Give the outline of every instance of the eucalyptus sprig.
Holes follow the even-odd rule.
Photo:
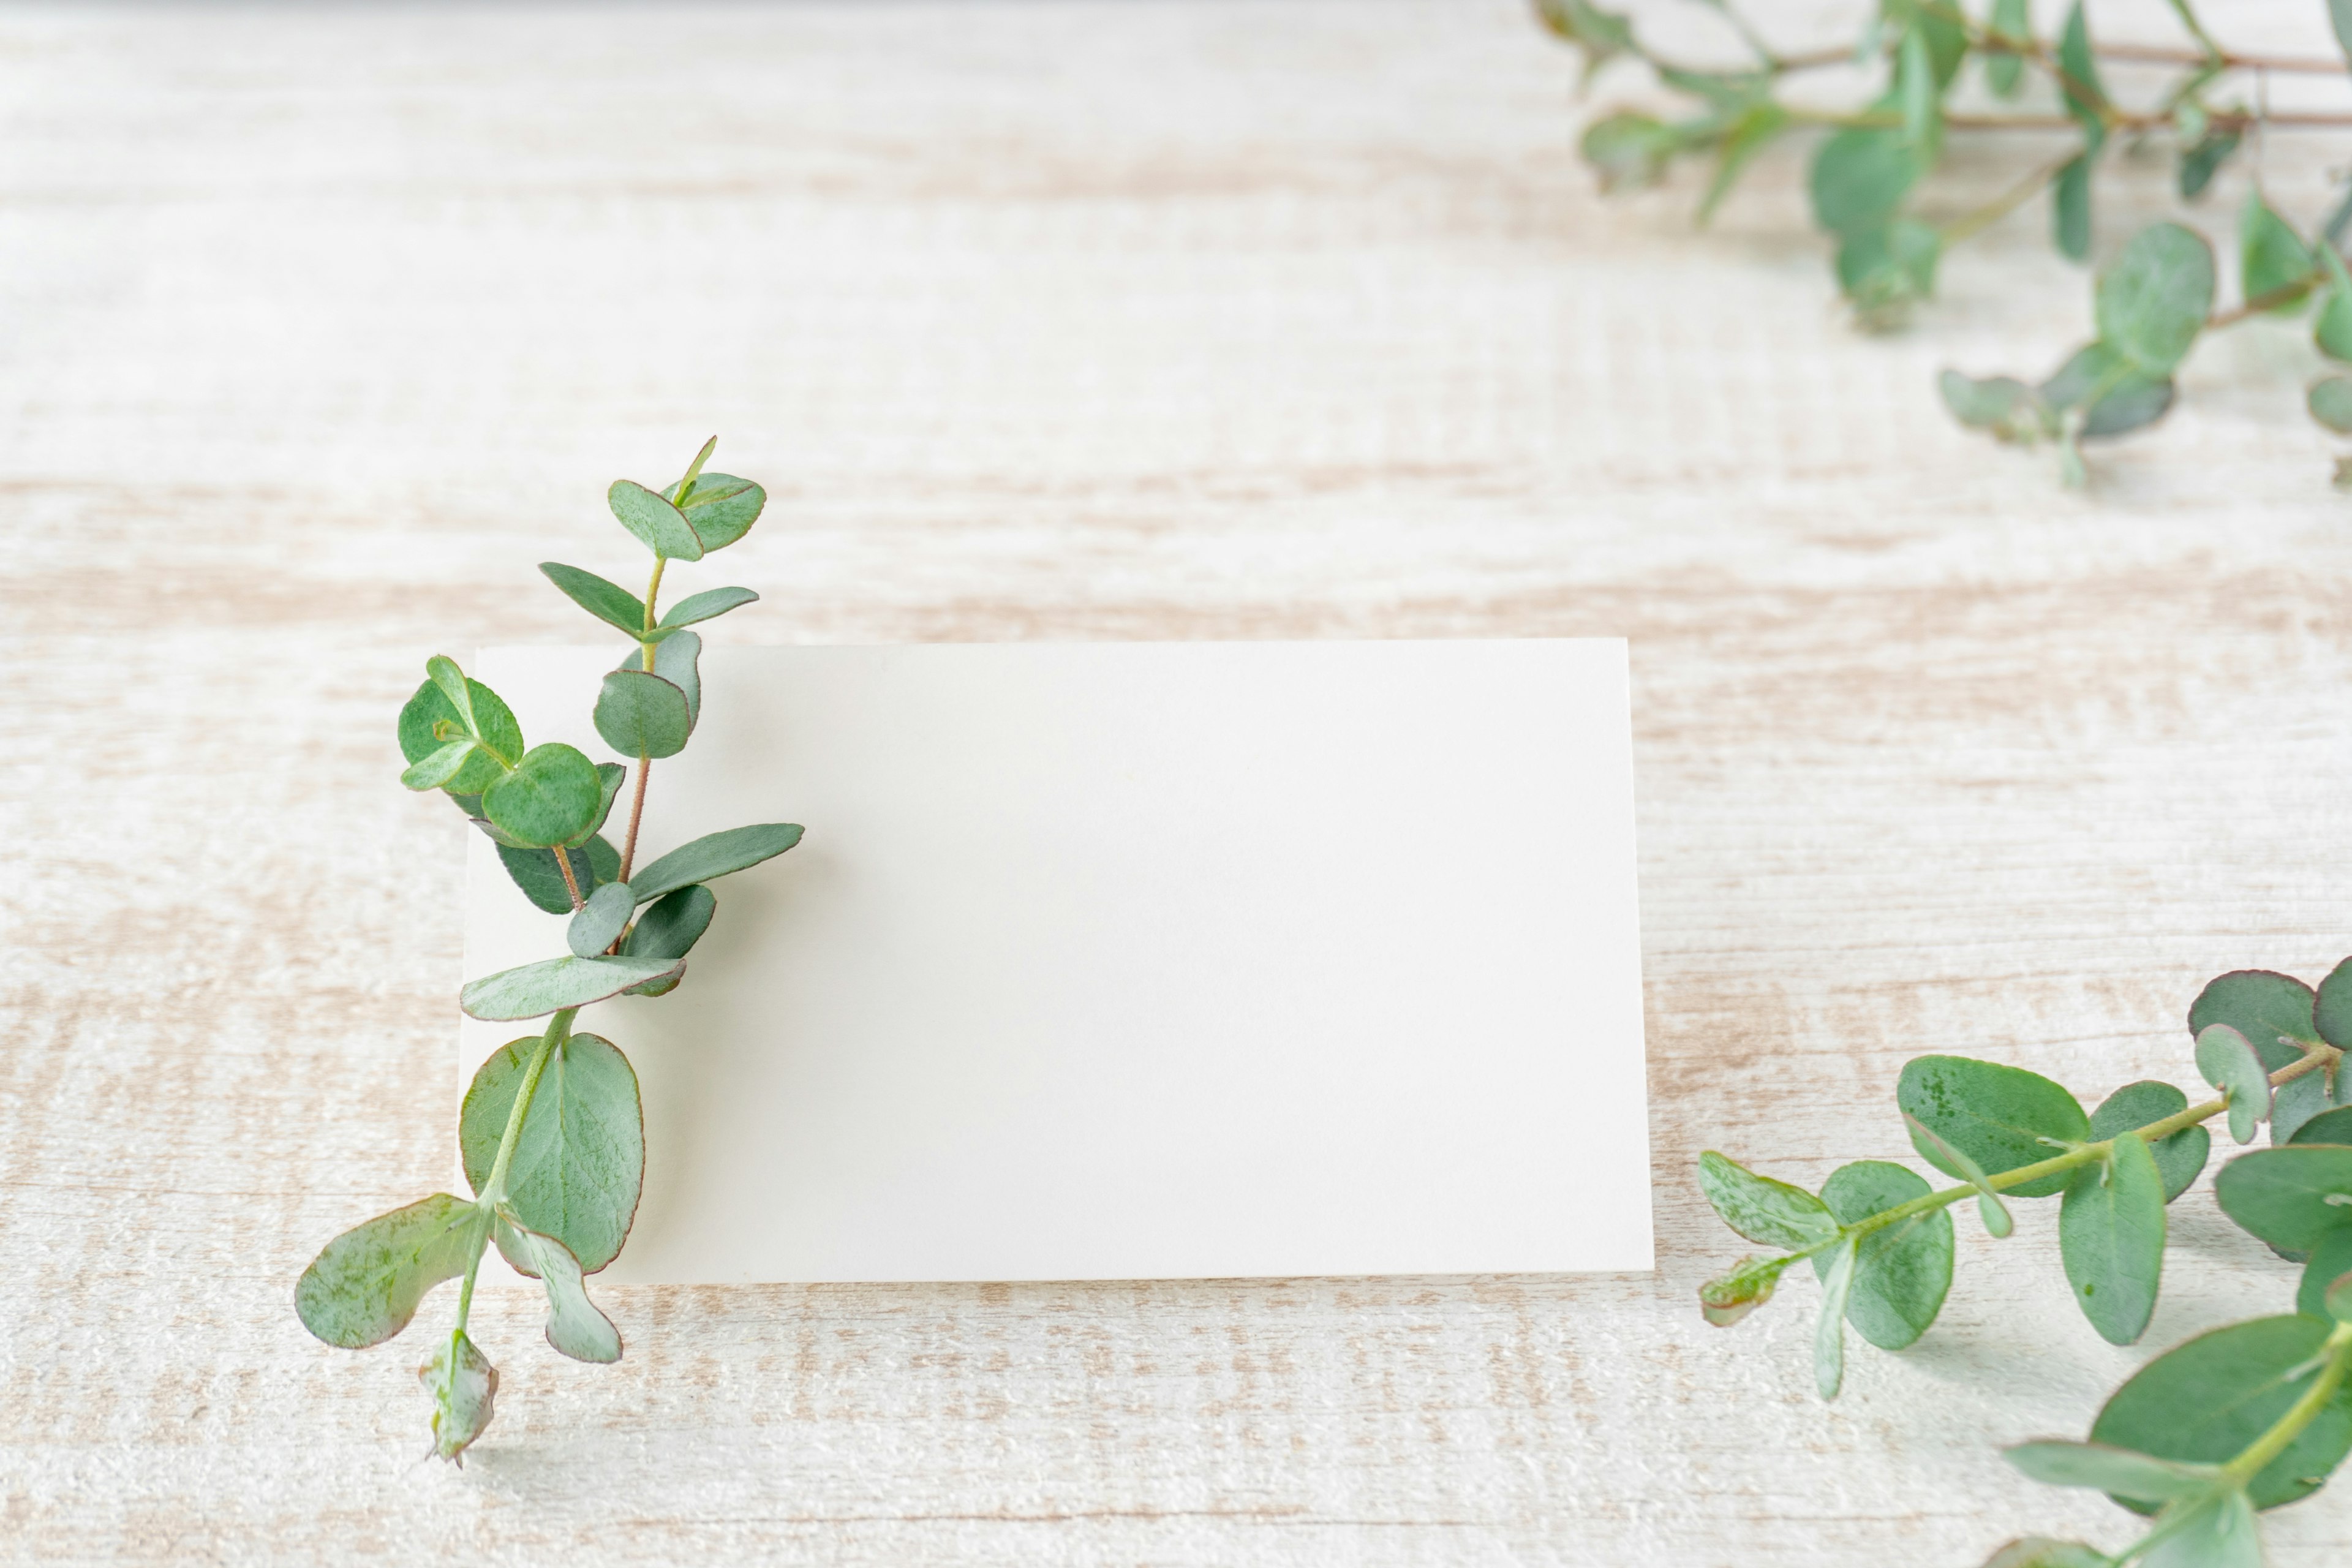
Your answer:
[[[1645,61],[1661,85],[1693,100],[1694,113],[1673,121],[1630,110],[1605,114],[1586,128],[1580,150],[1606,190],[1657,184],[1683,158],[1713,162],[1698,219],[1710,218],[1758,153],[1785,134],[1825,131],[1812,158],[1808,184],[1815,223],[1832,239],[1838,287],[1865,326],[1893,326],[1931,296],[1946,252],[2047,191],[2053,246],[2070,260],[2087,261],[2094,245],[2094,176],[2113,145],[2168,136],[2176,146],[2176,187],[2184,204],[2200,196],[2223,165],[2269,132],[2352,127],[2352,114],[2271,111],[2258,84],[2268,72],[2345,74],[2345,61],[2241,53],[2218,43],[2186,0],[2171,0],[2189,43],[2185,48],[2103,44],[2095,39],[2083,0],[2074,0],[2054,37],[2035,32],[2031,0],[1989,0],[1979,19],[1955,0],[1885,0],[1853,48],[1801,54],[1779,53],[1724,0],[1704,0],[1731,20],[1754,58],[1740,70],[1700,70],[1662,57],[1643,42],[1628,18],[1584,0],[1533,0],[1542,25],[1584,55],[1586,80],[1616,59]],[[2302,228],[2274,207],[2256,180],[2237,217],[2242,301],[2216,311],[2212,247],[2203,237],[2177,222],[2158,223],[2137,233],[2094,289],[2097,334],[2039,382],[1943,373],[1939,390],[1956,418],[2010,444],[2053,446],[2067,483],[2084,481],[2083,443],[2118,437],[2158,421],[2175,402],[2175,372],[2202,334],[2263,316],[2294,315],[2318,302],[2314,344],[2328,359],[2352,362],[2352,281],[2336,249],[2352,222],[2352,189],[2325,215]],[[1937,224],[1921,216],[1911,198],[1940,162],[1948,133],[2064,132],[2074,149],[2028,169],[1995,200]],[[1875,95],[1845,110],[1823,110],[1783,100],[1782,84],[1801,72],[1846,62],[1877,63],[1882,76]],[[2154,102],[2133,107],[2109,93],[2100,61],[2174,66],[2179,74]],[[2352,436],[2352,377],[2336,374],[2308,388],[2307,409],[2326,428]],[[1989,113],[1957,112],[1949,104],[1972,58],[1992,100],[2006,104],[2035,92],[2042,104]],[[2352,0],[2326,0],[2338,41],[2352,58]],[[2352,488],[2352,456],[2338,460],[2336,483]]]
[[[1777,1251],[1746,1258],[1698,1292],[1706,1321],[1727,1327],[1769,1300],[1784,1272],[1805,1261],[1823,1284],[1812,1350],[1817,1390],[1834,1399],[1844,1378],[1846,1328],[1890,1352],[1914,1344],[1937,1320],[1950,1287],[1955,1254],[1952,1205],[1972,1198],[1990,1235],[2012,1234],[2011,1202],[2057,1196],[2061,1262],[2085,1320],[2112,1344],[2134,1344],[2147,1329],[2158,1295],[2169,1206],[2204,1169],[2217,1117],[2241,1146],[2268,1122],[2272,1146],[2237,1156],[2216,1174],[2215,1195],[2225,1215],[2302,1269],[2293,1312],[2214,1329],[2156,1358],[2111,1395],[2084,1440],[2034,1440],[2005,1450],[2018,1469],[2048,1484],[2095,1488],[2152,1521],[2140,1536],[2110,1554],[2080,1543],[2026,1537],[1999,1550],[1985,1568],[2260,1568],[2257,1513],[2315,1492],[2352,1448],[2352,1074],[2341,1068],[2352,1043],[2352,957],[2315,988],[2279,973],[2234,971],[2207,984],[2188,1016],[2198,1077],[2217,1093],[2192,1105],[2179,1088],[2155,1080],[2123,1085],[2091,1110],[2055,1080],[2013,1067],[1937,1054],[1906,1063],[1896,1088],[1896,1105],[1920,1158],[1961,1184],[1937,1189],[1903,1164],[1862,1160],[1834,1171],[1818,1194],[1756,1173],[1714,1150],[1701,1155],[1700,1185],[1719,1216],[1742,1237]]]
[[[622,479],[607,491],[613,516],[653,554],[645,599],[592,573],[554,562],[540,568],[558,589],[635,645],[601,683],[592,715],[598,735],[624,761],[601,763],[560,742],[530,748],[509,705],[439,655],[397,719],[407,788],[443,791],[493,843],[512,880],[539,910],[569,915],[566,953],[468,982],[458,999],[467,1015],[493,1022],[549,1017],[543,1032],[508,1043],[478,1069],[462,1102],[457,1140],[472,1200],[440,1193],[364,1222],[331,1241],[297,1282],[295,1305],[305,1326],[326,1343],[357,1350],[383,1342],[405,1329],[434,1286],[462,1277],[453,1328],[417,1373],[432,1402],[434,1452],[455,1462],[490,1422],[499,1374],[467,1332],[478,1268],[491,1241],[516,1269],[542,1282],[549,1301],[547,1341],[574,1360],[609,1363],[622,1356],[620,1333],[588,1297],[583,1280],[617,1257],[631,1228],[642,1186],[645,1150],[637,1078],[611,1040],[572,1029],[582,1009],[625,995],[657,997],[676,988],[717,907],[708,883],[790,850],[803,835],[798,824],[754,824],[701,837],[637,868],[635,854],[651,763],[681,752],[699,723],[701,637],[688,628],[758,598],[749,588],[718,587],[691,595],[662,615],[657,603],[667,563],[696,561],[740,539],[759,518],[767,498],[757,483],[704,470],[715,437],[677,483],[658,491]],[[602,833],[634,761],[635,776],[624,846],[616,850]]]

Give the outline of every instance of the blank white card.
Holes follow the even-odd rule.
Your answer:
[[[619,1044],[640,1074],[649,1160],[630,1241],[604,1278],[620,1282],[995,1280],[1636,1270],[1652,1267],[1626,647],[1617,639],[709,648],[699,727],[685,753],[653,767],[637,862],[707,832],[762,820],[804,824],[797,849],[713,885],[719,912],[671,995],[599,1004],[577,1026]],[[601,675],[625,649],[495,648],[478,672],[514,707],[532,743],[560,739],[607,758],[588,718]],[[467,976],[562,953],[564,920],[532,909],[476,834],[468,865]],[[497,1046],[531,1026],[465,1025],[465,1076]],[[625,790],[606,835],[623,837]]]

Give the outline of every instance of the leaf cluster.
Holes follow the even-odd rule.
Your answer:
[[[551,1017],[542,1034],[512,1040],[479,1068],[463,1101],[458,1139],[471,1200],[442,1193],[368,1220],[331,1240],[299,1279],[295,1305],[304,1325],[328,1344],[363,1349],[400,1334],[436,1284],[462,1278],[455,1324],[417,1373],[433,1403],[434,1452],[456,1461],[491,1420],[499,1374],[467,1333],[475,1277],[489,1244],[547,1293],[546,1339],[565,1356],[606,1363],[622,1355],[620,1333],[588,1297],[584,1278],[610,1265],[626,1241],[642,1186],[646,1148],[637,1079],[625,1054],[607,1038],[572,1028],[580,1009],[623,995],[658,997],[676,988],[718,906],[710,883],[784,853],[803,837],[798,824],[756,824],[706,835],[635,868],[636,834],[651,764],[686,747],[700,720],[699,635],[688,628],[758,598],[744,587],[706,589],[658,614],[659,584],[670,560],[696,561],[742,538],[764,509],[765,493],[752,481],[704,471],[715,437],[676,484],[658,491],[622,479],[607,491],[612,514],[654,557],[645,598],[582,568],[549,562],[541,570],[562,593],[631,641],[629,653],[602,681],[592,713],[597,734],[624,760],[601,763],[562,742],[529,747],[509,705],[446,657],[436,656],[396,723],[407,788],[445,793],[493,843],[513,882],[537,909],[568,915],[565,953],[468,982],[458,997],[468,1015],[491,1021]],[[634,759],[638,772],[625,842],[618,849],[603,835]]]
[[[1838,288],[1864,325],[1893,326],[1932,295],[1947,251],[2046,191],[2053,246],[2072,261],[2087,261],[2095,245],[2094,177],[2115,143],[2169,136],[2176,148],[2176,186],[2184,203],[2200,195],[2220,170],[2266,131],[2345,121],[2324,116],[2276,117],[2242,90],[2270,60],[2231,55],[2212,40],[2186,0],[2173,4],[2197,47],[2178,53],[2180,74],[2155,105],[2134,109],[2109,93],[2083,0],[2074,0],[2054,39],[2036,35],[2028,0],[1990,0],[1979,17],[1954,0],[1883,0],[1856,49],[1791,58],[1772,50],[1721,0],[1708,0],[1738,25],[1756,58],[1750,68],[1695,71],[1646,49],[1628,19],[1582,0],[1534,0],[1541,24],[1584,56],[1587,78],[1620,58],[1646,61],[1661,85],[1688,100],[1694,112],[1676,118],[1622,109],[1591,121],[1580,148],[1605,191],[1654,184],[1686,157],[1711,164],[1697,216],[1707,221],[1761,149],[1794,131],[1826,130],[1811,156],[1808,180],[1813,220],[1831,240]],[[2153,426],[2176,402],[2176,371],[2204,331],[2319,305],[2313,341],[2327,358],[2352,361],[2352,288],[2336,246],[2352,217],[2352,193],[2308,233],[2277,211],[2254,184],[2237,224],[2243,302],[2216,313],[2214,257],[2204,237],[2174,221],[2137,232],[2095,286],[2095,334],[2040,381],[1943,372],[1939,391],[1958,422],[2010,444],[2053,446],[2068,484],[2085,479],[2082,446]],[[1952,133],[2057,127],[2072,132],[2073,150],[2034,169],[1994,202],[1943,221],[1931,221],[1916,201]],[[1783,100],[1781,87],[1796,72],[1857,58],[1881,63],[1880,89],[1848,111],[1826,112]],[[2309,413],[2327,429],[2352,435],[2352,378],[2336,374],[2307,389]],[[1992,100],[2009,104],[2038,92],[2052,112],[1961,113],[1951,106],[1971,67]],[[2352,56],[2352,6],[2330,2],[2331,21]],[[2338,461],[2337,483],[2352,487],[2352,457]]]
[[[1937,1054],[1910,1060],[1896,1084],[1895,1103],[1920,1160],[1959,1184],[1940,1190],[1904,1165],[1869,1160],[1841,1166],[1816,1194],[1752,1171],[1712,1150],[1700,1157],[1700,1188],[1727,1226],[1773,1254],[1748,1257],[1699,1290],[1706,1321],[1726,1327],[1768,1302],[1789,1268],[1808,1261],[1823,1287],[1812,1352],[1818,1392],[1833,1399],[1844,1380],[1847,1329],[1885,1351],[1907,1348],[1933,1326],[1951,1287],[1956,1255],[1951,1205],[1970,1199],[1991,1237],[2012,1235],[2015,1203],[2055,1197],[2061,1263],[2084,1320],[2111,1344],[2136,1343],[2150,1323],[2164,1269],[2168,1210],[2207,1164],[2217,1117],[2241,1147],[2269,1128],[2269,1145],[2236,1155],[2217,1173],[2213,1194],[2227,1216],[2301,1269],[2294,1312],[2217,1329],[2158,1356],[2114,1393],[2083,1441],[2042,1440],[2008,1450],[2021,1471],[2054,1485],[2095,1487],[2152,1521],[2144,1535],[2112,1556],[2078,1543],[2028,1539],[2002,1549],[1987,1568],[2141,1563],[2255,1568],[2262,1560],[2255,1514],[2315,1491],[2352,1448],[2352,1070],[2340,1070],[2352,1042],[2352,958],[2315,988],[2280,973],[2237,971],[2209,983],[2188,1014],[2193,1063],[2212,1096],[2195,1103],[2170,1083],[2125,1084],[2091,1109],[2061,1083],[2018,1067]]]

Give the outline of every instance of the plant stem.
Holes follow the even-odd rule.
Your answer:
[[[2315,287],[2326,283],[2325,271],[2315,270],[2305,278],[2281,285],[2247,300],[2233,309],[2213,314],[2205,324],[2206,331],[2231,326],[2279,305],[2292,302]]]
[[[1942,230],[1942,238],[1947,247],[1964,241],[2004,217],[2042,191],[2076,155],[2070,153],[2038,169],[1994,200],[1967,213]]]
[[[478,1192],[477,1208],[491,1213],[507,1198],[505,1184],[520,1134],[544,1068],[555,1048],[566,1040],[579,1008],[569,1008],[553,1014],[517,1091],[492,1167]],[[467,1328],[479,1265],[488,1239],[488,1226],[485,1226],[463,1279],[457,1313],[456,1331],[461,1332]]]
[[[651,759],[641,752],[628,827],[617,879],[625,883],[632,872]],[[646,596],[644,630],[649,634],[656,625],[656,602],[667,558],[657,554]],[[643,669],[650,674],[656,670],[657,645],[649,640],[640,642]]]
[[[568,848],[559,844],[553,850],[557,857],[559,868],[569,894],[573,912],[578,913],[585,904],[574,873],[570,866]]]
[[[648,638],[640,642],[644,670],[649,674],[655,671],[656,644],[649,639],[649,635],[657,625],[656,605],[667,557],[656,554],[645,602],[645,617],[643,628]]]
[[[2224,1466],[2224,1472],[2240,1485],[2246,1484],[2287,1448],[2300,1433],[2330,1404],[2352,1365],[2352,1323],[2337,1323],[2322,1348],[2326,1359],[2308,1389],[2255,1443]]]
[[[1839,1235],[1797,1255],[1807,1258],[1849,1237],[1858,1239],[1882,1228],[1976,1194],[1976,1186],[1965,1184],[1914,1199],[1868,1216],[1841,1230]],[[2114,1139],[2079,1145],[2046,1160],[1989,1175],[1987,1184],[1999,1192],[2106,1159]],[[2150,1144],[2226,1111],[2229,1102],[2225,1097],[2195,1106],[2132,1131]],[[2343,1053],[2328,1046],[2309,1047],[2304,1058],[2269,1075],[2274,1088],[2341,1058]]]

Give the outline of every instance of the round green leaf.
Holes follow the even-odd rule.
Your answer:
[[[456,707],[435,682],[427,679],[403,707],[398,721],[398,740],[405,761],[414,765],[449,743],[436,733],[436,726],[445,722],[463,730],[464,726]],[[522,732],[507,705],[484,685],[468,680],[467,689],[477,723],[480,726],[485,743],[509,763],[519,760],[524,751]],[[455,795],[478,795],[504,772],[498,757],[478,752],[441,786]]]
[[[499,857],[510,877],[536,907],[549,913],[569,914],[573,907],[556,859],[556,849],[499,845]],[[564,849],[584,900],[601,885],[617,879],[620,852],[600,835],[593,837],[585,846]]]
[[[1905,1067],[1896,1090],[1899,1108],[1977,1163],[1987,1173],[1996,1174],[2044,1161],[2089,1138],[2089,1121],[2072,1094],[2054,1081],[2023,1069],[1946,1055],[1915,1058]],[[2059,1172],[2007,1190],[2010,1197],[2040,1197],[2063,1192],[2072,1172]],[[1913,1144],[1929,1163],[1957,1177],[1964,1174],[1915,1136]]]
[[[2061,1205],[2060,1234],[2063,1267],[2083,1312],[2102,1337],[2117,1345],[2135,1343],[2147,1328],[2158,1297],[2166,1237],[2165,1184],[2148,1148],[2135,1133],[2116,1134],[2108,1160],[2078,1169],[2067,1188]]]
[[[803,838],[803,826],[791,824],[767,824],[744,826],[706,836],[674,850],[636,871],[630,882],[639,900],[647,901],[688,884],[706,882],[760,863],[793,847]]]
[[[684,749],[692,731],[693,713],[685,693],[677,685],[640,670],[619,669],[606,674],[593,714],[595,727],[607,744],[625,756],[654,759],[671,757]]]
[[[2280,1316],[2237,1323],[2200,1336],[2149,1363],[2112,1395],[2092,1427],[2092,1440],[2168,1459],[2223,1465],[2252,1445],[2308,1388],[2319,1367],[2313,1359],[2333,1325],[2305,1316]],[[2339,1393],[2283,1453],[2253,1479],[2248,1489],[2256,1506],[2270,1509],[2315,1491],[2352,1447],[2352,1385]],[[2116,1499],[2137,1512],[2153,1511],[2148,1504]]]
[[[686,496],[682,510],[685,521],[705,552],[715,552],[740,540],[761,514],[766,498],[764,490],[754,482],[729,475],[711,473],[702,475]]]
[[[530,750],[512,771],[499,775],[481,794],[487,818],[523,845],[544,847],[581,840],[594,830],[605,795],[603,774],[584,754],[564,743],[546,743]]]
[[[616,480],[608,490],[608,503],[615,518],[655,554],[670,559],[700,560],[705,547],[677,509],[663,497],[631,480]]]
[[[2347,958],[2333,969],[2321,984],[2315,997],[2315,1032],[2327,1043],[2340,1049],[2352,1049],[2352,958]]]
[[[2105,1142],[2122,1132],[2136,1131],[2177,1114],[2189,1107],[2186,1095],[2171,1084],[2147,1079],[2120,1088],[2091,1114],[2089,1142]],[[2166,1204],[2171,1203],[2197,1179],[2210,1153],[2210,1135],[2205,1127],[2195,1124],[2147,1146],[2162,1178]]]
[[[2218,1173],[2214,1189],[2217,1201],[2234,1222],[2272,1247],[2294,1254],[2309,1253],[2327,1233],[2352,1222],[2352,1147],[2326,1144],[2292,1144],[2248,1152],[2231,1161]]]
[[[1860,1241],[1844,1315],[1870,1343],[1886,1350],[1899,1350],[1916,1342],[1932,1325],[1949,1290],[1955,1248],[1953,1223],[1948,1210],[1939,1209],[1910,1217],[1870,1235]],[[1847,1164],[1832,1173],[1822,1191],[1822,1201],[1838,1221],[1847,1226],[1927,1194],[1932,1190],[1916,1173],[1889,1162],[1864,1161]],[[1826,1272],[1823,1258],[1814,1258],[1817,1274]]]
[[[1580,141],[1580,153],[1596,174],[1604,193],[1627,188],[1645,188],[1658,184],[1672,157],[1690,145],[1682,132],[1649,115],[1628,110],[1604,116],[1588,126]]]
[[[1835,1234],[1839,1226],[1821,1200],[1795,1186],[1757,1174],[1713,1150],[1702,1152],[1699,1175],[1702,1191],[1725,1224],[1747,1240],[1794,1251],[1827,1239]]]
[[[473,1205],[444,1193],[371,1219],[332,1239],[302,1274],[296,1288],[297,1312],[307,1328],[323,1342],[344,1348],[363,1348],[396,1336],[413,1318],[425,1293],[436,1284],[463,1273],[478,1252],[487,1217]]]
[[[2314,342],[2322,353],[2339,361],[2352,361],[2352,271],[2348,271],[2332,243],[2323,243],[2315,247],[2329,281],[2329,289],[2315,323]]]
[[[1823,142],[1812,162],[1809,183],[1816,223],[1830,233],[1843,236],[1881,226],[1892,217],[1922,171],[1919,154],[1898,130],[1854,128],[1841,131]]]
[[[1932,296],[1942,247],[1941,236],[1933,227],[1908,218],[1896,218],[1889,223],[1852,232],[1842,240],[1834,263],[1842,291],[1870,321],[1895,321],[1906,307]]]
[[[2315,420],[2336,434],[2352,434],[2352,377],[2335,375],[2318,380],[2309,387],[2306,400],[2308,412]]]
[[[593,957],[603,953],[620,937],[635,908],[635,901],[626,883],[612,881],[598,888],[585,899],[583,908],[573,915],[567,929],[567,943],[577,957]]]
[[[2341,1317],[2330,1304],[2327,1298],[2344,1278],[2352,1274],[2352,1226],[2346,1226],[2326,1233],[2312,1249],[2302,1276],[2296,1300],[2297,1312],[2320,1318]]]
[[[566,1008],[581,1007],[616,995],[634,986],[682,973],[685,961],[568,956],[523,965],[468,983],[461,991],[461,1008],[473,1017],[491,1021],[513,1021],[544,1016]]]
[[[689,731],[698,721],[699,695],[698,659],[703,645],[698,634],[683,629],[675,631],[657,646],[654,675],[677,687],[685,694]],[[642,648],[632,651],[620,668],[625,671],[637,671],[643,668]]]
[[[2352,1145],[2352,1106],[2338,1106],[2319,1113],[2303,1123],[2294,1132],[2289,1142],[2294,1145],[2316,1144]]]
[[[1948,411],[1963,425],[1990,432],[1998,439],[2021,445],[2053,437],[2058,433],[2056,421],[2035,390],[2012,377],[2001,376],[1976,379],[1947,368],[1938,374],[1938,391]]]
[[[2189,1029],[2193,1037],[2213,1024],[2227,1024],[2246,1037],[2261,1054],[2266,1047],[2276,1047],[2282,1037],[2300,1042],[2316,1042],[2321,1038],[2315,1023],[2315,994],[2310,986],[2290,976],[2268,971],[2242,971],[2222,974],[2208,984],[2192,1005],[2189,1016]],[[2272,1067],[2283,1066],[2302,1054],[2298,1048],[2283,1053]]]
[[[640,1198],[644,1166],[644,1141],[639,1086],[627,1058],[607,1040],[592,1034],[573,1034],[558,1048],[544,1069],[519,1135],[508,1178],[509,1205],[523,1226],[556,1238],[589,1274],[605,1268],[622,1249]],[[534,1035],[511,1042],[492,1055],[477,1072],[464,1100],[459,1128],[461,1154],[467,1181],[478,1194],[494,1162],[520,1079],[541,1042]],[[534,1274],[527,1259],[504,1247],[509,1262]]]
[[[2227,1097],[2229,1127],[2235,1141],[2242,1144],[2252,1142],[2258,1123],[2270,1116],[2272,1109],[2271,1085],[2262,1061],[2246,1037],[2229,1024],[2213,1024],[2200,1032],[2196,1037],[2196,1060],[2201,1076]]]

